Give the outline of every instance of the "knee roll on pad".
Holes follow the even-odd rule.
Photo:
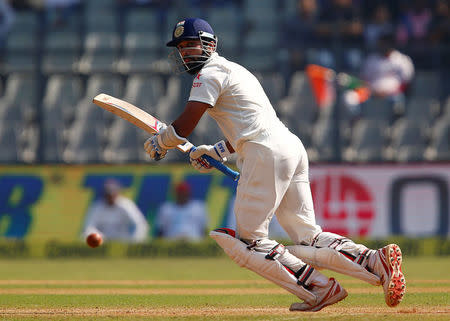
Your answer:
[[[364,246],[355,244],[353,241],[332,233],[325,232],[318,235],[313,242],[314,246],[295,245],[286,247],[290,253],[298,257],[310,265],[319,269],[324,268],[360,279],[373,285],[380,285],[380,278],[374,274],[369,272],[365,268],[360,262],[362,258],[367,259],[366,253],[368,249]],[[342,254],[342,250],[355,254],[352,259]]]
[[[303,287],[297,284],[297,278],[290,272],[277,260],[266,259],[267,253],[251,250],[245,243],[234,237],[229,233],[224,233],[221,228],[210,232],[210,235],[233,261],[240,266],[248,269],[273,282],[308,303],[314,305],[317,300],[317,296]]]
[[[350,260],[365,267],[366,267],[367,263],[367,256],[369,249],[363,245],[354,243],[353,241],[349,239],[334,233],[326,232],[320,232],[314,239],[311,245],[317,248],[329,248],[337,251],[341,253]]]
[[[265,253],[265,258],[271,260],[276,260],[289,269],[293,272],[300,270],[305,264],[302,260],[296,257],[290,253],[286,250],[285,246],[279,243],[274,240],[266,239],[262,239],[256,241],[242,240],[244,243],[251,244],[246,247],[258,252]]]

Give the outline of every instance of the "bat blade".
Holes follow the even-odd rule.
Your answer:
[[[118,116],[140,128],[150,134],[158,133],[162,124],[159,120],[146,112],[130,103],[115,97],[102,93],[93,98],[93,103],[106,110]],[[207,155],[203,155],[210,163],[213,166],[237,182],[240,176],[238,172],[234,171],[223,164]],[[185,153],[189,152],[195,147],[189,142],[177,146],[177,149]]]
[[[154,134],[158,132],[160,128],[160,121],[143,110],[137,107],[132,104],[112,96],[102,93],[93,98],[93,102],[100,107],[124,119],[138,127],[144,130],[150,134]]]

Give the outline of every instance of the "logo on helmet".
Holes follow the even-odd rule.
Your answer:
[[[178,38],[179,37],[183,34],[184,30],[184,27],[181,25],[177,27],[174,32],[174,37]]]

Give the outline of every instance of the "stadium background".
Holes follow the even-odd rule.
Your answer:
[[[358,237],[381,238],[400,235],[415,238],[437,236],[449,238],[449,208],[450,158],[449,147],[450,99],[448,87],[449,49],[448,36],[435,42],[430,38],[417,39],[398,47],[413,58],[416,70],[413,86],[403,109],[394,112],[381,104],[368,107],[358,123],[352,123],[338,98],[329,108],[318,108],[303,65],[294,69],[288,64],[289,46],[281,42],[284,23],[295,13],[296,1],[154,1],[135,3],[131,1],[95,0],[78,2],[64,9],[46,6],[38,1],[13,1],[14,21],[5,38],[0,73],[2,84],[0,104],[0,234],[6,239],[24,240],[27,244],[52,241],[75,242],[81,240],[79,234],[87,206],[97,195],[103,179],[115,176],[126,186],[125,193],[137,202],[151,223],[158,205],[171,196],[171,186],[185,177],[192,182],[197,197],[205,200],[212,216],[211,229],[223,225],[229,212],[234,184],[219,173],[200,175],[187,165],[186,155],[173,151],[159,164],[148,162],[142,148],[146,135],[129,124],[102,111],[90,102],[97,93],[103,92],[123,98],[170,122],[180,110],[189,92],[191,78],[187,75],[173,76],[166,61],[167,51],[165,43],[170,37],[173,24],[187,16],[201,16],[210,22],[219,38],[219,52],[251,69],[260,79],[281,119],[303,140],[311,159],[311,177],[318,219],[327,229]],[[318,49],[325,49],[333,59],[325,61],[336,71],[356,72],[359,59],[353,59],[350,66],[345,60],[347,49],[342,35],[335,33],[331,42],[306,50],[311,63],[324,63],[314,60]],[[213,143],[221,136],[212,120],[205,115],[191,139],[194,144]],[[387,1],[395,25],[400,19],[407,1]],[[364,25],[368,24],[373,1],[353,1],[361,10]],[[355,51],[364,57],[368,49],[361,40]],[[429,1],[429,10],[434,13],[436,1]],[[317,1],[324,9],[329,1]],[[13,253],[4,248],[5,256]]]

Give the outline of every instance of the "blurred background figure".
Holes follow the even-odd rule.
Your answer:
[[[392,15],[389,9],[389,7],[384,4],[380,3],[373,10],[370,14],[364,32],[364,38],[365,44],[367,48],[372,50],[376,48],[377,42],[380,36],[384,34],[394,32],[394,25],[392,22]]]
[[[399,22],[397,28],[397,35],[396,35],[398,43],[403,47],[407,46],[414,61],[426,65],[431,63],[428,58],[428,49],[425,43],[429,41],[434,14],[431,7],[433,2],[429,2],[425,0],[416,0],[412,1],[408,1],[406,7],[402,11],[399,18]]]
[[[289,87],[289,80],[295,71],[304,69],[307,62],[307,51],[313,49],[319,45],[316,30],[318,20],[319,8],[316,0],[298,0],[295,13],[288,17],[282,27],[282,33],[281,31],[283,54],[287,60],[282,66],[281,72],[283,73],[286,81],[286,88]]]
[[[0,0],[0,51],[3,51],[5,44],[6,39],[9,31],[14,22],[15,16],[13,8],[12,8],[7,0]]]
[[[360,65],[362,54],[360,48],[363,42],[363,33],[364,29],[363,18],[360,3],[350,0],[332,0],[326,2],[320,12],[317,29],[320,41],[323,46],[328,48],[326,57],[323,53],[319,58],[320,60],[311,62],[323,65],[327,67],[334,68],[338,65],[342,65],[345,70],[355,70]],[[335,49],[337,54],[333,55],[329,49]]]
[[[208,224],[208,215],[204,201],[196,200],[191,198],[191,186],[186,182],[182,182],[175,186],[175,201],[168,201],[162,204],[159,210],[156,221],[157,236],[165,238],[174,239],[199,240],[205,237],[206,235]]]
[[[413,1],[407,1],[408,4],[401,14],[397,30],[397,38],[401,44],[414,43],[419,43],[426,40],[428,36],[433,18],[433,13],[427,0],[415,0]]]
[[[367,87],[372,100],[373,99],[383,99],[387,100],[391,103],[393,108],[401,109],[405,102],[405,96],[410,86],[414,76],[414,66],[410,57],[395,49],[393,33],[387,32],[380,36],[377,41],[376,50],[369,54],[364,61],[361,68],[360,76],[363,81],[360,86],[355,88],[344,93],[344,100],[352,113],[356,115],[360,114],[360,105],[362,101],[368,99],[367,94],[363,97],[358,93],[358,89],[362,87]]]
[[[45,14],[46,23],[48,27],[57,29],[65,27],[70,16],[80,9],[81,4],[81,0],[46,0],[43,2],[43,6]]]
[[[434,11],[434,16],[431,22],[430,31],[430,39],[433,44],[445,43],[448,44],[450,40],[450,4],[448,0],[439,0],[435,2]]]
[[[84,237],[95,232],[99,233],[107,240],[111,240],[125,242],[142,242],[146,241],[148,236],[149,226],[143,214],[133,201],[121,195],[121,188],[119,184],[116,180],[110,179],[105,182],[103,192],[102,198],[94,202],[89,208],[86,216],[85,227],[83,233]]]

